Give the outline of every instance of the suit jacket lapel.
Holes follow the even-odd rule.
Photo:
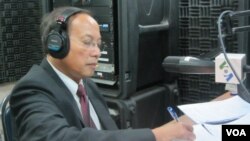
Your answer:
[[[76,113],[78,117],[81,122],[82,125],[84,125],[84,123],[80,112],[74,99],[71,93],[67,88],[60,78],[59,77],[55,72],[48,62],[47,59],[43,59],[43,60],[40,66],[44,68],[48,73],[48,74],[52,76],[51,77],[55,78],[56,84],[58,84],[58,87],[61,87],[57,90],[62,91],[59,93],[66,93],[66,96],[63,98],[67,98],[65,99],[70,100],[70,103],[72,103],[72,106],[74,110],[74,113]]]
[[[86,89],[86,90],[89,98],[97,114],[101,124],[104,129],[109,129],[109,130],[113,129],[117,129],[117,127],[114,122],[113,120],[107,111],[107,110],[103,104],[102,103],[89,88],[88,85]]]

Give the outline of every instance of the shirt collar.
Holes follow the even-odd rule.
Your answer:
[[[77,93],[78,85],[78,84],[69,77],[56,68],[48,59],[47,60],[55,72],[56,72],[59,77],[64,83],[70,91],[72,94],[76,94]],[[79,82],[82,83],[82,81]]]

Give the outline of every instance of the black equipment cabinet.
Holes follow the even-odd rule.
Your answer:
[[[176,28],[178,27],[177,23],[178,13],[178,2],[174,0],[159,0],[155,1],[149,0],[88,0],[84,3],[80,0],[63,0],[65,1],[55,0],[52,2],[53,8],[67,5],[71,5],[82,8],[88,9],[93,13],[95,18],[99,22],[103,42],[101,50],[102,55],[99,60],[99,64],[94,76],[93,79],[99,86],[105,96],[114,98],[125,99],[133,95],[138,91],[164,81],[164,77],[165,73],[161,65],[162,61],[167,54],[171,54],[172,52],[177,50],[177,35]]]
[[[170,104],[171,97],[173,97],[167,87],[163,86],[153,86],[137,92],[136,95],[133,96],[126,100],[110,98],[106,98],[107,103],[110,110],[111,115],[115,120],[117,124],[120,129],[133,128],[153,128],[161,125],[165,123],[171,119],[169,115],[166,110],[166,105],[167,107],[169,102]]]

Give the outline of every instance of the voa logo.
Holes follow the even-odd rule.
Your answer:
[[[220,64],[219,68],[220,66],[220,70],[223,70],[224,74],[224,77],[228,83],[231,79],[232,79],[234,75],[233,74],[230,70],[230,68],[227,63],[228,62],[224,61]]]
[[[245,141],[249,141],[250,129],[250,125],[222,125],[222,141],[228,141],[234,139],[232,140]]]
[[[227,136],[246,136],[246,133],[244,129],[226,129]]]

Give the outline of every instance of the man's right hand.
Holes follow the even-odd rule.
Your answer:
[[[174,121],[170,122],[154,129],[152,131],[155,136],[156,140],[157,141],[173,141],[177,140],[186,141],[193,141],[195,140],[195,136],[193,132],[193,128],[191,124],[184,123],[180,122],[179,122]]]

